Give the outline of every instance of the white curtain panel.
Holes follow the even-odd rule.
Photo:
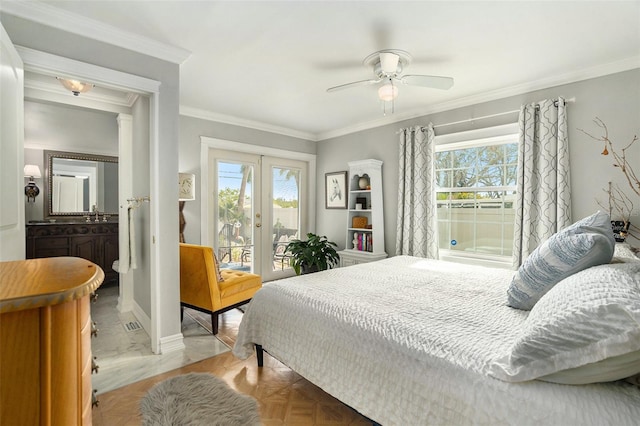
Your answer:
[[[433,124],[424,127],[420,126],[402,129],[399,133],[399,172],[398,205],[396,248],[396,255],[408,255],[438,259],[438,245],[435,174],[435,145]]]
[[[550,99],[521,107],[519,118],[519,145],[517,179],[517,196],[515,216],[513,266],[518,267],[536,247],[556,232],[571,224],[569,152],[568,144],[567,121],[565,102],[563,98],[556,100]]]

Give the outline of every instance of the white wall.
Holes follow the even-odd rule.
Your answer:
[[[547,89],[414,119],[319,142],[317,149],[317,182],[323,182],[324,173],[347,169],[347,162],[367,158],[383,159],[383,179],[385,234],[386,251],[391,255],[395,254],[398,168],[398,129],[414,125],[425,125],[431,122],[435,125],[516,110],[523,104],[560,96],[567,98],[575,97],[576,102],[568,104],[568,119],[570,152],[573,220],[577,220],[599,210],[596,198],[606,199],[601,189],[606,187],[609,180],[619,183],[622,188],[629,188],[620,171],[611,166],[611,157],[601,157],[602,146],[581,133],[578,127],[599,135],[599,129],[592,123],[593,117],[599,117],[607,124],[611,138],[619,149],[630,142],[635,134],[640,135],[640,68],[630,71]],[[324,209],[323,189],[319,188],[317,195],[317,230],[342,246],[344,242],[344,226],[346,215],[345,211]],[[517,121],[517,113],[492,119],[472,121],[461,125],[436,128],[436,135],[474,129]],[[640,169],[640,142],[636,144],[627,154],[637,173]],[[640,200],[638,200],[632,223],[640,224]]]
[[[143,203],[134,213],[136,240],[136,253],[138,257],[138,268],[133,271],[134,276],[133,280],[134,286],[133,297],[135,302],[143,311],[147,317],[151,317],[151,267],[150,260],[152,247],[150,235],[151,231],[150,222],[150,203]],[[148,161],[150,149],[149,142],[149,98],[140,96],[132,108],[133,146],[133,184],[132,189],[134,197],[141,197],[150,195],[150,185],[148,177],[150,173],[150,166]]]

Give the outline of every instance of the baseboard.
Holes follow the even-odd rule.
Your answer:
[[[185,349],[182,332],[174,335],[161,338],[159,344],[159,354],[165,354],[171,352]]]
[[[150,330],[151,328],[151,321],[149,317],[144,311],[138,304],[135,300],[133,300],[132,307],[132,312],[136,318],[140,323],[149,336],[151,336]]]
[[[160,338],[158,344],[156,354],[163,354],[179,350],[185,349],[182,332],[173,335]],[[133,303],[133,307],[132,311],[134,315],[138,320],[149,336],[151,336],[150,330],[151,326],[151,320],[137,303],[134,299]]]

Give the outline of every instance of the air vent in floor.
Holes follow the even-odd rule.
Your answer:
[[[129,322],[123,324],[123,325],[126,331],[129,332],[137,331],[142,329],[141,324],[137,321],[131,321]]]

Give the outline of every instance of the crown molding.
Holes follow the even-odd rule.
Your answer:
[[[24,63],[24,70],[46,75],[50,75],[65,78],[78,79],[89,83],[93,83],[109,89],[132,91],[137,90],[141,93],[152,93],[159,92],[160,82],[151,79],[104,68],[94,65],[32,49],[20,46],[14,46]],[[118,82],[116,84],[112,83],[114,81]]]
[[[226,115],[191,107],[181,105],[179,111],[180,115],[237,126],[293,137],[313,141],[318,140],[315,134],[273,125],[261,122],[246,119],[234,116]]]
[[[3,0],[1,10],[5,13],[47,26],[113,45],[180,65],[191,56],[191,52],[185,49],[165,44],[152,39],[125,31],[99,21],[72,13],[38,1],[25,1]]]

